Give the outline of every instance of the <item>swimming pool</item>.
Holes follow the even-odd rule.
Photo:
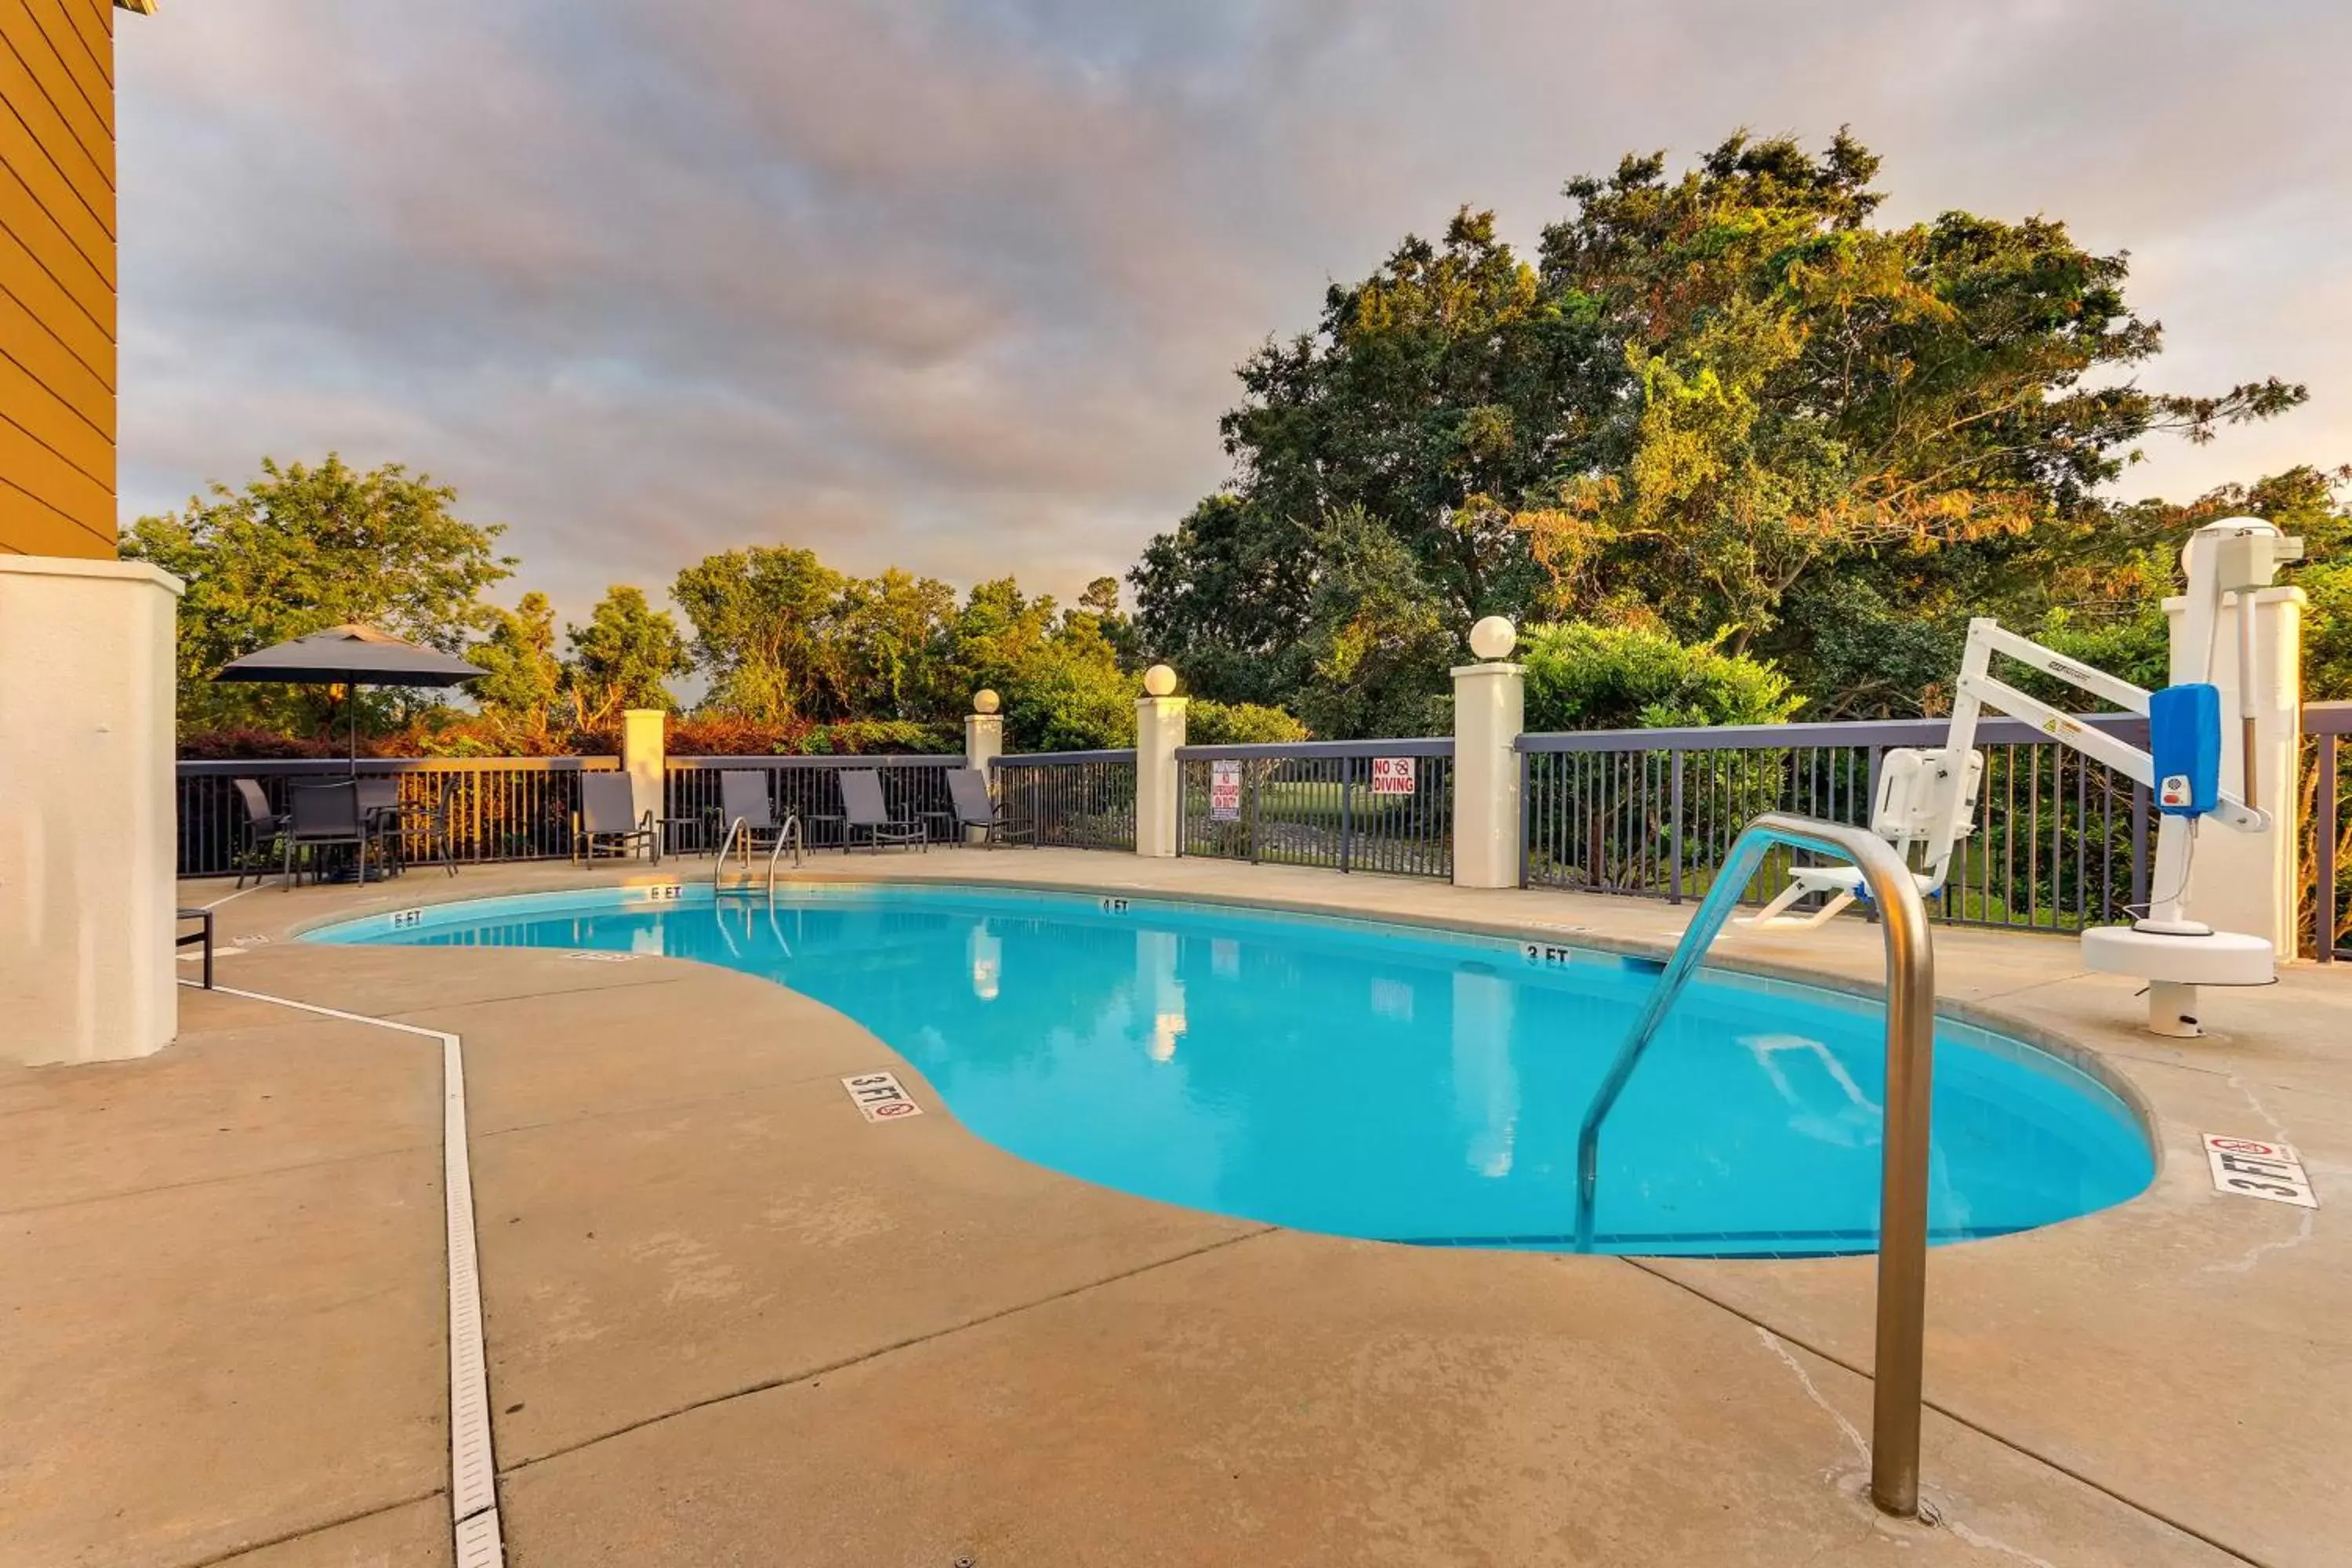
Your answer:
[[[642,888],[499,900],[378,915],[314,933],[310,940],[664,954],[724,965],[784,984],[851,1016],[917,1066],[967,1127],[1006,1150],[1066,1173],[1156,1199],[1314,1231],[1407,1242],[1574,1250],[1577,1128],[1586,1107],[1658,968],[1591,950],[1360,922],[1117,897],[927,887],[803,884],[765,898],[712,900],[707,888]],[[1601,1141],[1593,1251],[1653,1254],[1805,1257],[1875,1247],[1884,1016],[1875,1004],[1832,991],[1709,972],[1690,985],[1618,1102]],[[1934,1085],[1929,1225],[1936,1243],[2026,1230],[2126,1201],[2153,1178],[2153,1156],[2136,1116],[2107,1085],[2055,1057],[1969,1026],[1938,1023]]]

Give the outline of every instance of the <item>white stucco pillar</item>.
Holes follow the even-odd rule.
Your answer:
[[[999,713],[975,713],[966,715],[964,721],[964,751],[969,765],[992,780],[991,763],[1003,753],[1003,718]]]
[[[1137,854],[1151,858],[1174,858],[1178,853],[1180,820],[1181,770],[1174,752],[1184,744],[1188,699],[1171,695],[1148,695],[1137,700],[1136,801]]]
[[[988,784],[992,797],[999,800],[996,777],[991,763],[1003,753],[1003,720],[998,710],[1001,700],[993,689],[983,689],[973,695],[973,711],[964,717],[964,752],[969,766],[978,770]],[[987,829],[972,827],[964,830],[966,843],[979,844],[986,842]]]
[[[0,555],[0,1058],[36,1065],[142,1057],[161,1049],[176,1034],[178,996],[175,953],[174,632],[179,581],[144,563]]]
[[[2306,596],[2299,587],[2275,586],[2253,593],[2256,795],[2247,803],[2269,813],[2273,826],[2259,835],[2235,832],[2207,820],[2197,834],[2186,913],[2221,930],[2264,937],[2283,962],[2294,958],[2298,947],[2299,835],[2295,832],[2301,714],[2301,618]],[[2244,778],[2238,622],[2241,595],[2224,595],[2215,621],[2210,680],[2220,689],[2222,720],[2221,786],[2232,794],[2242,793]],[[2170,679],[2193,679],[2198,657],[2184,640],[2188,599],[2177,596],[2164,601],[2172,633]]]
[[[666,773],[666,711],[659,710],[632,709],[624,711],[620,765],[630,780],[633,818],[642,819],[648,811],[657,821],[667,815],[664,799]]]
[[[1521,841],[1519,762],[1514,746],[1524,727],[1524,666],[1498,661],[1454,668],[1455,721],[1454,837],[1454,884],[1465,887],[1504,888],[1518,886]]]

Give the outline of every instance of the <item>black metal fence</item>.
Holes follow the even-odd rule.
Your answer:
[[[1760,811],[1780,810],[1864,826],[1871,820],[1881,758],[1891,746],[1940,747],[1948,723],[1926,720],[1868,723],[1798,724],[1522,736],[1520,743],[1525,836],[1522,884],[1680,900],[1703,894],[1743,825]],[[2145,903],[2155,837],[2147,789],[2014,721],[1986,719],[1977,735],[1987,762],[1971,834],[1955,858],[1937,913],[1947,922],[2058,931],[2127,919],[2127,907]],[[2135,745],[2146,746],[2146,720],[2113,714],[2083,721]],[[1749,891],[1768,897],[1786,880],[1787,853],[1769,860]]]
[[[558,858],[571,853],[580,773],[617,768],[616,759],[598,758],[359,759],[358,776],[394,780],[401,805],[408,808],[400,850],[411,861],[439,858],[443,847],[426,818],[447,793],[452,858],[469,863]],[[249,778],[259,784],[273,811],[286,810],[288,787],[297,783],[336,783],[352,776],[347,764],[318,760],[182,761],[176,765],[177,875],[187,878],[230,874],[245,847],[247,813],[234,781]]]
[[[1185,747],[1176,752],[1181,777],[1180,852],[1187,856],[1447,878],[1453,868],[1453,742],[1449,737],[1406,740]]]
[[[2352,746],[2343,742],[2352,732],[2352,701],[2306,705],[2304,715],[2304,772],[2297,803],[2303,864],[2306,868],[2298,928],[2308,934],[2310,952],[2324,963],[2352,957]]]
[[[1136,844],[1136,754],[1133,749],[1007,755],[993,759],[992,769],[1001,811],[1008,822],[1033,830],[1035,844],[1045,847],[1133,850]]]
[[[952,835],[955,816],[947,781],[948,772],[969,765],[961,755],[792,756],[671,756],[667,759],[664,815],[672,820],[668,847],[682,852],[715,852],[723,840],[720,773],[747,771],[765,775],[771,805],[780,820],[786,814],[798,815],[809,847],[840,847],[845,839],[839,774],[847,770],[873,770],[879,774],[886,805],[894,820],[923,824],[934,842],[946,842]]]

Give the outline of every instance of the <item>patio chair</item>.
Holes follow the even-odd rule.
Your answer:
[[[422,834],[426,857],[439,861],[447,875],[454,877],[458,871],[455,854],[457,779],[456,774],[445,773],[438,776],[432,804],[425,805],[409,805],[397,809],[396,817],[404,839],[408,833]]]
[[[404,846],[402,841],[402,811],[399,779],[391,776],[371,775],[354,780],[362,822],[387,850],[388,874],[404,869]]]
[[[771,802],[769,775],[763,771],[732,770],[720,773],[721,817],[719,851],[723,854],[730,836],[739,836],[747,851],[773,847],[783,834],[799,831],[791,813],[779,819]]]
[[[574,814],[573,856],[593,863],[599,843],[616,843],[624,856],[641,844],[656,860],[659,853],[653,811],[635,814],[630,777],[621,773],[584,773],[580,775],[580,809]]]
[[[233,867],[236,872],[236,889],[242,889],[248,873],[260,882],[276,863],[287,816],[271,806],[258,780],[240,777],[232,781],[244,815],[236,829],[240,840],[232,850]]]
[[[323,869],[322,849],[341,845],[352,845],[357,858],[358,876],[362,884],[367,879],[367,858],[376,837],[362,810],[355,780],[338,783],[298,784],[289,790],[289,809],[282,835],[284,883],[289,891],[296,885],[297,855],[309,850],[315,882]]]
[[[960,829],[980,829],[983,847],[992,848],[1013,843],[1034,844],[1034,826],[1011,823],[990,795],[984,775],[976,768],[949,770],[947,777],[956,826]]]
[[[878,849],[886,844],[928,847],[928,834],[920,822],[892,817],[887,805],[877,770],[845,770],[838,775],[844,812],[844,852],[854,847],[859,829],[866,832],[868,846]]]

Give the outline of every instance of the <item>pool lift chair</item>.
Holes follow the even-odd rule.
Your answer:
[[[1912,874],[1923,900],[1939,896],[1950,858],[1971,830],[1985,763],[1981,752],[1967,750],[1965,767],[1949,762],[1950,752],[1900,747],[1882,755],[1870,828],[1909,859],[1916,847],[1932,847],[1943,824],[1951,824],[1939,858],[1929,861]],[[1848,864],[1791,867],[1789,886],[1755,915],[1737,918],[1733,923],[1773,930],[1807,930],[1821,927],[1867,893],[1862,871]],[[1823,902],[1809,913],[1791,915],[1786,912],[1801,899],[1813,895],[1826,895]]]
[[[2254,701],[2252,679],[2241,677],[2244,797],[2221,789],[2221,718],[2219,689],[2211,683],[2220,612],[2225,595],[2240,596],[2238,669],[2254,669],[2252,595],[2271,585],[2279,565],[2303,558],[2303,544],[2260,520],[2239,517],[2199,528],[2184,548],[2185,612],[2174,633],[2175,684],[2154,692],[2064,657],[1985,617],[1971,620],[1945,746],[1885,752],[1872,827],[1902,851],[1918,844],[1922,861],[1913,876],[1924,899],[1942,890],[1955,852],[1969,833],[1984,758],[1973,746],[1979,718],[1988,711],[2019,720],[2152,791],[2160,816],[2149,902],[2132,923],[2089,928],[2080,937],[2087,968],[2147,980],[2149,1031],[2179,1038],[2200,1036],[2195,994],[2199,985],[2242,986],[2273,983],[2275,954],[2265,937],[2216,931],[2185,913],[2197,831],[2209,816],[2233,831],[2261,833],[2272,827],[2270,816],[2246,803],[2255,794]],[[2143,751],[2079,721],[1993,675],[1993,658],[2002,656],[2148,720],[2149,747]],[[1791,872],[1791,884],[1748,924],[1764,929],[1815,928],[1866,892],[1851,867],[1802,867]],[[1784,911],[1810,893],[1829,893],[1829,903],[1810,916],[1790,919]]]

